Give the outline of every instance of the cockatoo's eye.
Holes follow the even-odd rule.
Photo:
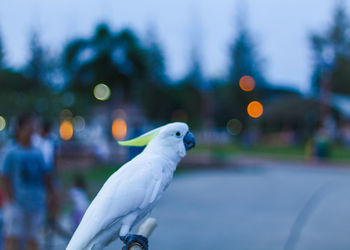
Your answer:
[[[181,132],[177,131],[179,132],[176,132],[175,136],[176,134],[176,137],[180,138],[181,136]]]

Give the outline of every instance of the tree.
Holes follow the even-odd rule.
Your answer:
[[[189,70],[186,77],[187,82],[188,82],[193,85],[199,89],[202,89],[207,87],[205,83],[205,78],[203,72],[201,61],[201,59],[200,46],[198,41],[193,41],[192,47],[190,53],[190,60]]]
[[[172,107],[171,112],[175,117],[171,118],[177,120],[182,119],[187,122],[192,126],[197,127],[203,123],[204,117],[202,116],[203,112],[203,98],[202,93],[198,86],[194,84],[193,79],[187,77],[179,82],[172,90]]]
[[[164,57],[164,53],[159,41],[158,38],[155,27],[150,26],[148,31],[147,34],[147,40],[145,46],[146,53],[147,59],[147,71],[148,79],[154,83],[156,83],[159,85],[169,82],[168,81],[166,73],[166,67]]]
[[[2,33],[0,31],[0,70],[5,68],[5,53],[3,45]]]
[[[223,85],[219,85],[215,91],[216,98],[215,119],[220,126],[225,126],[228,121],[233,118],[238,119],[244,124],[246,123],[248,117],[246,109],[249,102],[260,97],[258,90],[264,87],[265,83],[261,68],[261,61],[259,57],[255,43],[244,21],[245,19],[240,15],[237,22],[237,34],[230,48],[230,60],[228,76],[228,83]],[[239,84],[240,78],[247,75],[253,77],[255,81],[256,85],[255,89],[250,92],[245,92],[239,88]]]
[[[241,77],[245,75],[253,76],[258,87],[264,84],[264,79],[261,72],[261,62],[255,44],[247,27],[242,18],[238,18],[237,27],[238,32],[235,40],[231,46],[230,51],[230,61],[229,75],[231,83],[238,83]]]
[[[200,42],[197,38],[201,35],[196,34],[199,36],[193,38],[191,51],[190,52],[190,61],[189,70],[186,76],[181,83],[181,87],[183,92],[182,102],[185,104],[183,108],[186,112],[190,122],[195,126],[200,124],[202,128],[211,128],[212,118],[212,112],[213,98],[209,84],[209,82],[204,75],[201,60]],[[194,34],[197,32],[193,31],[192,33]]]
[[[63,64],[69,84],[69,88],[78,93],[86,94],[92,92],[94,86],[98,83],[104,82],[111,87],[114,93],[122,93],[119,99],[130,100],[135,94],[135,90],[140,83],[140,81],[145,75],[146,69],[144,51],[136,35],[130,29],[124,29],[114,34],[106,24],[101,24],[96,27],[95,33],[90,39],[77,39],[69,43],[64,50]]]
[[[29,49],[30,47],[30,56],[27,64],[25,68],[25,74],[28,79],[29,79],[30,83],[30,87],[32,90],[37,89],[41,86],[42,86],[46,83],[47,65],[48,62],[47,57],[47,52],[43,47],[41,43],[39,38],[39,34],[35,31],[31,33]]]
[[[335,93],[350,94],[350,84],[349,86],[350,78],[350,21],[343,4],[339,4],[335,9],[332,23],[324,32],[311,34],[310,39],[313,52],[314,70],[313,68],[312,80],[313,86],[315,90],[319,89],[322,83],[326,80],[329,84],[330,90]]]
[[[150,26],[147,31],[147,35],[144,47],[146,62],[146,75],[139,89],[138,98],[136,99],[141,100],[141,104],[144,109],[147,116],[152,119],[156,119],[163,120],[168,118],[168,110],[170,99],[171,101],[169,90],[169,80],[166,74],[166,69],[163,51],[158,40],[156,30],[154,26]]]

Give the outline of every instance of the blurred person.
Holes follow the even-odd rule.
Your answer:
[[[45,162],[47,171],[48,171],[53,179],[56,189],[57,189],[58,182],[56,165],[57,155],[57,143],[52,133],[52,125],[49,121],[45,121],[47,122],[42,123],[39,133],[34,133],[31,139],[33,146],[40,150],[43,156],[44,162]],[[51,213],[55,211],[48,211],[50,213],[48,214],[50,223],[54,222],[56,215]]]
[[[329,134],[325,126],[321,126],[318,130],[315,137],[315,149],[314,151],[316,155],[317,160],[321,160],[322,161],[327,159],[328,158],[329,158],[331,151],[331,139]]]
[[[84,178],[80,175],[76,175],[73,182],[73,186],[70,191],[70,197],[73,204],[73,209],[71,221],[73,222],[73,227],[74,231],[78,226],[83,216],[87,209],[90,204],[90,201],[86,193],[86,184]]]
[[[44,121],[41,125],[38,133],[34,133],[32,137],[32,142],[33,146],[40,150],[42,154],[48,171],[51,175],[53,179],[55,185],[55,189],[57,189],[58,182],[56,165],[57,145],[56,140],[52,132],[52,124],[48,121]],[[45,249],[49,249],[52,244],[54,236],[54,231],[62,231],[60,227],[57,222],[58,212],[58,207],[54,211],[49,209],[46,213],[45,234]]]
[[[3,190],[0,189],[0,234],[3,235],[3,213],[4,199],[4,195]],[[0,250],[3,250],[3,237],[0,237]]]
[[[37,147],[41,152],[42,152],[45,163],[46,164],[48,169],[50,169],[54,170],[56,166],[56,156],[57,150],[56,141],[52,134],[52,125],[50,122],[46,121],[47,122],[42,123],[39,133],[37,133],[33,134],[32,139],[33,146]]]
[[[307,140],[305,144],[305,156],[306,160],[307,160],[312,162],[316,160],[316,155],[315,151],[316,149],[315,142],[314,138],[311,138]]]
[[[46,204],[50,209],[55,210],[56,202],[52,180],[42,154],[39,150],[32,146],[31,139],[34,132],[34,117],[30,114],[24,114],[18,118],[15,136],[16,142],[14,146],[9,150],[4,158],[1,174],[4,186],[5,201],[4,208],[4,250],[16,250],[24,247],[24,249],[33,250],[39,249],[38,237],[39,231],[43,225],[45,217]]]

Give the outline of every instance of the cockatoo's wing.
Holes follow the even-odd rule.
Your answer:
[[[73,236],[66,250],[81,250],[86,248],[98,235],[106,230],[123,217],[133,212],[146,207],[154,202],[160,195],[162,187],[162,169],[153,165],[146,161],[141,162],[136,158],[126,164],[109,178],[99,192],[87,210],[79,226]]]

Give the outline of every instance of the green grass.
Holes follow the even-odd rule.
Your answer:
[[[305,150],[303,146],[282,147],[278,146],[264,145],[258,145],[249,147],[245,147],[235,144],[228,144],[224,145],[199,145],[193,152],[210,152],[218,156],[224,157],[238,155],[247,155],[278,156],[285,157],[302,158],[305,154]]]
[[[244,147],[237,144],[228,144],[224,145],[199,145],[190,152],[194,154],[199,153],[209,153],[219,160],[234,156],[251,156],[268,157],[277,159],[296,160],[301,160],[305,159],[305,146],[301,145],[293,146],[262,145],[262,144],[249,147]],[[120,168],[120,165],[116,164],[106,164],[102,165],[97,165],[91,168],[77,169],[71,170],[69,169],[60,171],[60,179],[64,185],[70,185],[73,179],[76,174],[82,175],[88,182],[98,185],[105,182],[112,174]],[[334,145],[331,152],[330,161],[333,162],[350,163],[350,149],[340,145]],[[178,176],[184,174],[187,170],[186,166],[176,169],[175,175]]]
[[[201,153],[205,152],[214,154],[216,157],[223,158],[234,156],[255,156],[270,157],[286,159],[293,159],[300,160],[305,159],[306,155],[306,150],[304,145],[288,146],[265,145],[261,144],[249,147],[245,147],[237,144],[228,144],[224,145],[198,145],[196,149],[193,149],[194,153]],[[341,145],[332,145],[331,151],[330,160],[336,162],[350,162],[350,148],[347,148]]]
[[[61,170],[59,176],[61,181],[66,184],[71,183],[72,183],[73,180],[75,175],[79,175],[81,176],[88,181],[101,182],[103,182],[107,180],[113,173],[119,169],[120,165],[114,164],[105,164],[103,165],[97,165],[93,167],[81,169],[72,169],[74,170],[69,169]]]
[[[332,147],[331,159],[335,160],[342,161],[350,162],[350,148],[347,148],[343,146],[337,145],[336,145]]]
[[[64,185],[70,185],[73,181],[75,175],[79,175],[83,177],[87,182],[93,182],[97,184],[102,183],[103,183],[116,171],[121,167],[121,165],[115,164],[103,164],[99,165],[96,165],[92,167],[81,169],[67,169],[60,171],[59,176],[59,177],[61,181]],[[182,167],[181,169],[177,169],[175,173],[176,176],[180,175],[186,172],[186,167]]]
[[[91,200],[95,197],[97,193],[105,182],[113,173],[119,169],[120,165],[116,164],[102,164],[100,165],[96,165],[92,167],[81,169],[66,169],[59,171],[59,179],[61,183],[63,189],[60,191],[66,195],[71,186],[72,188],[74,177],[77,175],[82,176],[86,182],[88,195]],[[68,211],[70,208],[70,203],[68,200],[64,200],[68,197],[62,197],[65,202],[67,206],[64,207],[63,210]]]

